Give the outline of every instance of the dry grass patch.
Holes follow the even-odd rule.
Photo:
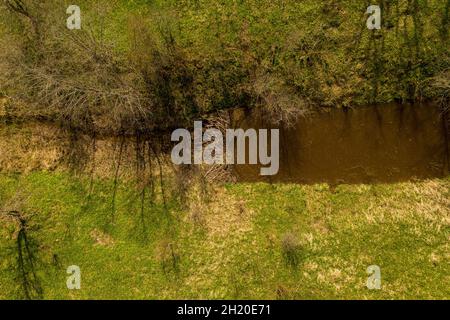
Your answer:
[[[106,233],[101,231],[97,229],[93,229],[90,234],[91,238],[95,243],[95,245],[97,245],[107,247],[111,247],[114,245],[114,241],[112,237]]]

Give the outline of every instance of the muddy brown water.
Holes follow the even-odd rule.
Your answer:
[[[240,109],[233,112],[233,127],[246,129],[250,128],[259,129],[280,128],[280,166],[278,174],[274,176],[260,176],[260,165],[236,165],[234,168],[239,181],[246,182],[266,181],[270,182],[321,183],[339,184],[344,183],[387,183],[448,176],[448,130],[440,108],[432,104],[408,105],[388,104],[388,105],[364,107],[349,110],[333,109],[297,119],[291,127],[273,125],[258,111],[246,112]]]

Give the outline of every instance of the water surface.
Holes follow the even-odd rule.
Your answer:
[[[297,119],[291,127],[270,124],[270,120],[258,111],[245,112],[241,110],[233,112],[233,127],[246,129],[251,128],[259,129],[280,128],[280,169],[277,175],[269,177],[259,176],[259,165],[236,165],[235,170],[239,181],[262,181],[308,183],[319,183],[324,182],[332,184],[347,183],[374,183],[395,182],[440,177],[448,174],[448,145],[442,113],[438,107],[432,104],[410,105],[389,104],[380,106],[362,107],[345,111],[341,109],[333,109]]]

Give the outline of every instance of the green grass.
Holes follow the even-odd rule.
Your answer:
[[[297,94],[317,104],[335,106],[413,100],[435,97],[436,92],[427,84],[430,78],[444,70],[448,70],[448,12],[449,8],[445,1],[398,1],[394,3],[381,1],[382,13],[382,30],[375,32],[366,29],[366,2],[353,0],[320,2],[314,0],[294,1],[251,0],[247,1],[228,0],[212,3],[208,0],[186,1],[119,1],[105,13],[105,20],[110,22],[105,27],[107,39],[123,51],[132,51],[135,34],[132,30],[140,24],[145,26],[159,39],[162,33],[169,32],[188,60],[207,66],[225,60],[224,71],[210,70],[211,75],[199,77],[197,90],[207,90],[208,83],[225,79],[227,88],[236,85],[246,73],[265,74],[281,80]],[[213,104],[220,108],[227,104],[227,97],[220,97],[225,101],[218,101],[216,96]],[[95,29],[100,22],[87,20],[87,26]],[[85,5],[88,14],[94,11],[91,6]],[[282,88],[275,87],[270,90],[283,92]]]
[[[27,175],[0,175],[0,209],[21,211],[28,221],[27,235],[35,256],[38,282],[43,290],[42,299],[200,299],[244,298],[265,299],[315,299],[319,298],[342,299],[442,299],[450,297],[448,256],[450,179],[387,185],[342,185],[332,189],[325,185],[302,186],[298,185],[234,184],[214,188],[208,198],[198,202],[193,195],[187,207],[168,197],[165,207],[158,196],[152,204],[147,197],[142,214],[139,195],[131,183],[121,182],[118,187],[114,220],[111,209],[113,185],[111,181],[96,180],[89,194],[89,180],[64,173],[35,172]],[[0,220],[0,299],[25,299],[17,267],[17,223],[3,216]],[[71,265],[79,265],[82,273],[81,290],[67,290],[66,285],[66,268]],[[366,269],[370,264],[381,267],[382,290],[368,290],[365,286],[367,278]],[[296,240],[297,263],[290,263],[281,243],[288,236]]]

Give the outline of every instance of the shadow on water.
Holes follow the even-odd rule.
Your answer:
[[[243,112],[236,110],[233,114],[233,126],[245,129],[252,128],[259,129],[280,128],[280,169],[277,175],[270,177],[260,176],[260,165],[236,165],[235,170],[239,181],[248,182],[265,181],[269,182],[322,183],[338,184],[343,183],[387,183],[429,178],[442,177],[448,174],[448,148],[447,135],[441,110],[434,104],[409,105],[387,104],[346,110],[332,109],[314,114],[310,117],[297,119],[292,127],[267,125],[267,120],[259,111]]]

